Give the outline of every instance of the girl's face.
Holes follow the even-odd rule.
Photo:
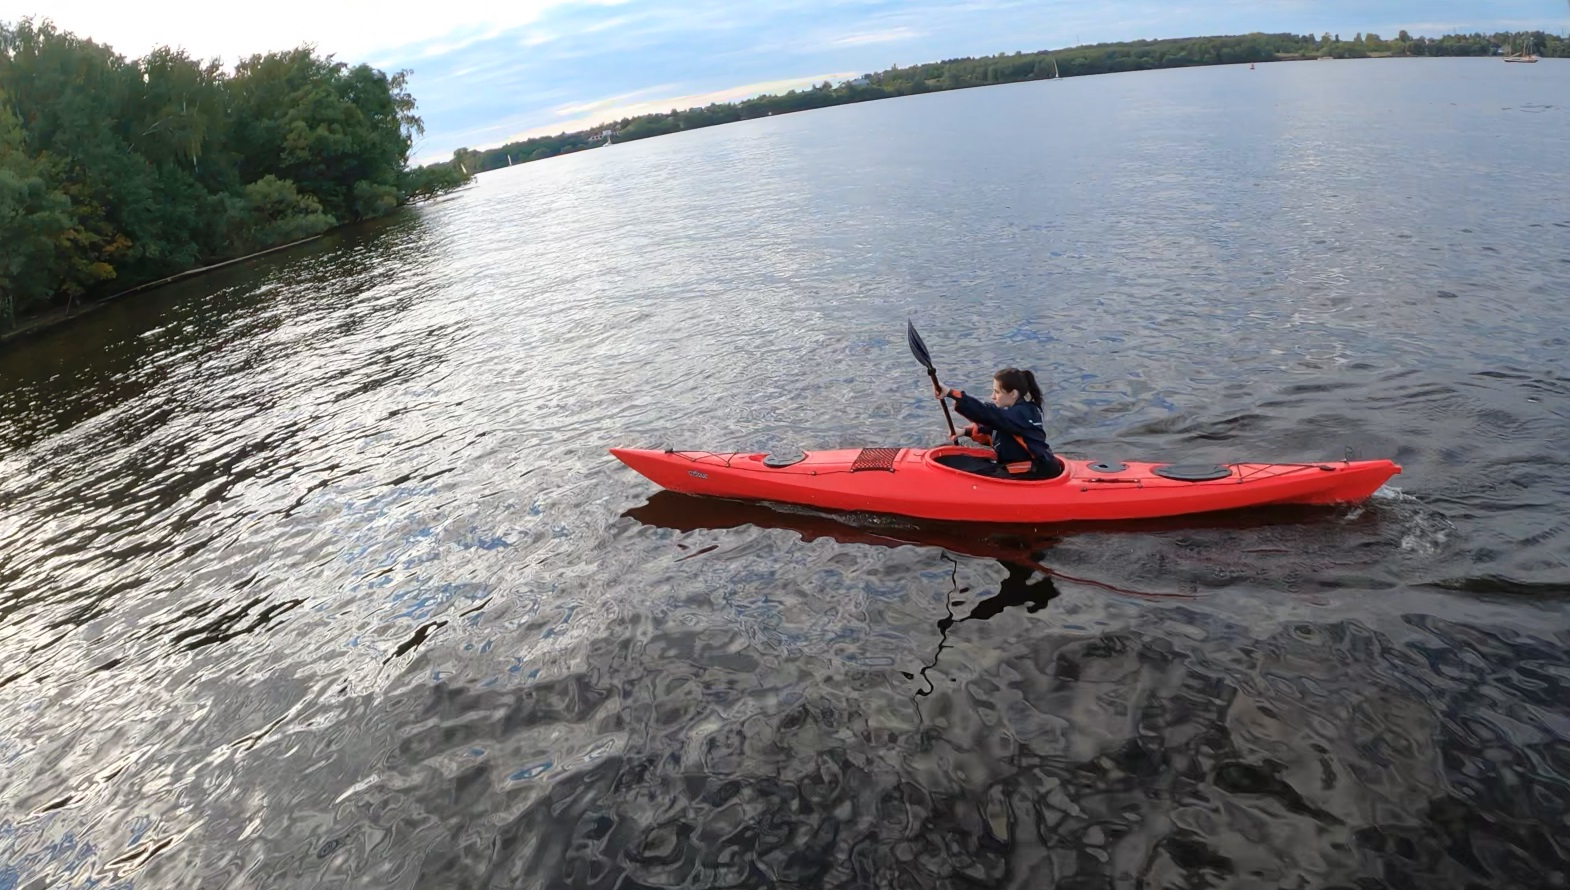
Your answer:
[[[1000,408],[1008,408],[1013,406],[1019,398],[1019,392],[1015,390],[1004,390],[995,378],[992,385],[991,401]]]

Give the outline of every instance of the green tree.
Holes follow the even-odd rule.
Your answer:
[[[154,164],[179,164],[198,171],[203,152],[212,138],[222,138],[224,127],[224,74],[217,61],[199,63],[180,52],[164,47],[155,50],[139,62],[145,82],[140,96],[132,96],[129,105],[135,116],[129,123],[130,144],[137,152]]]
[[[65,269],[58,286],[69,302],[101,282],[118,276],[117,266],[156,265],[163,246],[157,239],[160,209],[153,185],[153,173],[145,159],[132,151],[125,138],[128,126],[121,112],[135,84],[142,82],[139,72],[105,47],[57,31],[47,23],[37,26],[27,21],[0,33],[0,88],[9,92],[32,153],[44,159],[53,187],[70,199],[74,225],[60,258]]]
[[[230,224],[230,238],[244,250],[255,250],[299,240],[322,232],[335,225],[335,220],[323,210],[321,204],[314,196],[300,193],[295,184],[270,174],[255,182],[247,185],[238,196],[229,196],[226,202]]]
[[[20,123],[9,109],[6,94],[0,90],[0,244],[5,246],[0,253],[0,326],[8,328],[14,324],[16,314],[44,301],[53,295],[57,270],[57,250],[69,240],[72,227],[69,198],[50,188],[46,180],[44,164],[28,156]]]
[[[437,196],[457,188],[472,180],[472,174],[463,173],[456,160],[424,166],[406,173],[401,188],[407,200],[421,200]]]
[[[409,148],[422,126],[407,88],[407,71],[388,75],[366,65],[348,66],[303,49],[251,57],[227,74],[216,61],[201,61],[165,46],[131,62],[109,48],[30,20],[0,24],[0,107],[5,111],[0,216],[5,254],[0,260],[0,324],[51,299],[63,302],[160,278],[205,262],[301,237],[340,222],[380,215],[418,195],[448,187],[452,172],[414,176],[408,169]]]
[[[242,178],[253,180],[274,172],[316,197],[326,213],[342,220],[360,219],[381,201],[362,204],[359,198],[378,186],[396,187],[398,174],[406,165],[412,138],[424,130],[406,88],[407,71],[389,76],[366,65],[351,67],[302,49],[251,57],[237,65],[235,77],[237,132],[244,147],[241,157]],[[357,191],[360,182],[369,184]]]

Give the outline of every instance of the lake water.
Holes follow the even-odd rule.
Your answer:
[[[1375,60],[1153,72],[1006,86],[849,106],[630,143],[488,174],[456,196],[292,250],[124,300],[0,353],[0,887],[836,887],[1563,886],[1570,878],[1570,366],[1570,62],[1511,67],[1492,60]],[[742,450],[936,444],[946,430],[902,335],[908,317],[922,329],[946,383],[980,389],[1001,365],[1035,367],[1047,393],[1049,438],[1060,451],[1113,459],[1290,461],[1389,456],[1405,470],[1365,506],[1121,526],[993,530],[786,511],[663,495],[605,453],[613,445]]]

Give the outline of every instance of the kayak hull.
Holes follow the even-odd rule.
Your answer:
[[[1179,481],[1156,474],[1165,464],[1132,462],[1115,466],[1065,458],[1065,473],[1051,480],[1023,481],[981,476],[941,464],[936,459],[957,454],[991,458],[991,450],[949,446],[930,449],[854,449],[808,452],[802,460],[785,466],[766,466],[764,454],[666,451],[614,448],[610,452],[629,467],[665,489],[689,494],[803,505],[828,510],[883,513],[929,519],[999,523],[1028,523],[1149,519],[1267,505],[1356,503],[1368,497],[1401,469],[1388,459],[1314,464],[1225,464],[1226,477],[1204,481]]]

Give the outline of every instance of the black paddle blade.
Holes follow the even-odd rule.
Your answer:
[[[909,346],[916,359],[931,372],[935,368],[926,345],[917,331],[914,327],[913,322],[908,321],[907,337]]]

